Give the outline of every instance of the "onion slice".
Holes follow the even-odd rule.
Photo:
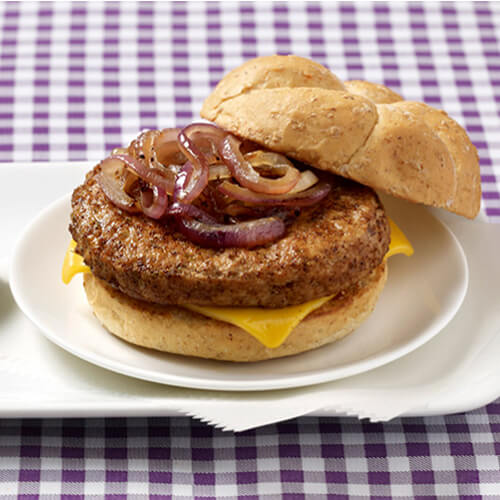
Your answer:
[[[209,170],[209,181],[223,179],[231,178],[232,177],[231,173],[228,168],[225,164],[213,164],[215,165],[210,165]]]
[[[156,168],[161,170],[170,165],[181,165],[185,163],[186,159],[180,149],[177,139],[180,129],[174,128],[169,129],[157,130],[143,130],[130,144],[127,150],[119,149],[114,150],[112,154],[128,154],[138,160],[143,160],[146,166]]]
[[[180,149],[177,139],[181,129],[176,128],[162,129],[154,139],[153,146],[155,154],[155,158],[158,164],[166,166],[171,165],[181,165],[185,163],[186,159]],[[153,165],[158,168],[157,164]]]
[[[199,163],[197,169],[191,161],[186,162],[177,176],[173,193],[173,197],[174,201],[189,204],[197,198],[208,184],[208,177],[209,171],[208,167],[200,167]]]
[[[206,223],[211,224],[217,224],[217,220],[213,217],[203,210],[194,205],[190,204],[186,204],[174,202],[168,209],[167,213],[174,216],[191,217],[199,220]]]
[[[189,203],[198,197],[208,183],[209,169],[209,164],[204,154],[184,131],[192,126],[182,130],[178,136],[178,142],[181,150],[188,159],[178,175],[175,183],[174,200],[185,203]]]
[[[140,141],[140,145],[142,148],[142,152],[144,156],[144,160],[147,166],[151,167],[155,161],[156,157],[153,145],[159,133],[156,129],[145,133],[142,138],[142,141]]]
[[[260,193],[256,193],[250,190],[224,180],[218,187],[219,191],[232,198],[238,200],[259,205],[267,205],[284,206],[303,207],[312,205],[318,202],[322,199],[327,196],[331,189],[331,185],[324,181],[319,182],[311,188],[297,193],[289,193],[281,195],[272,195]]]
[[[191,241],[201,246],[213,248],[242,247],[247,248],[251,248],[269,243],[283,236],[286,230],[285,223],[280,219],[276,217],[267,217],[258,219],[251,221],[232,224],[228,225],[216,224],[210,224],[193,219],[187,218],[178,218],[177,220],[179,231]]]
[[[274,175],[283,176],[289,167],[293,167],[292,162],[285,156],[274,152],[259,150],[261,149],[243,154],[243,158],[251,164],[259,173],[263,172]]]
[[[288,167],[289,166],[293,167],[293,164],[283,155],[272,152],[260,150],[256,150],[243,155],[246,160],[256,169],[260,172],[263,170],[268,174],[283,175]],[[306,170],[301,172],[300,173],[300,177],[297,183],[288,193],[297,193],[309,188],[318,182],[318,177],[310,170]]]
[[[101,162],[101,171],[97,174],[96,179],[99,185],[108,199],[115,205],[129,213],[139,213],[140,211],[136,205],[135,200],[124,191],[122,183],[120,180],[120,170],[124,168],[124,164],[118,160],[113,160],[108,158]]]
[[[144,156],[145,158],[146,154],[144,151],[144,145],[146,138],[158,132],[153,130],[143,129],[139,134],[129,145],[127,149],[127,152],[123,153],[113,151],[112,154],[128,154],[135,158],[140,159]]]
[[[319,179],[312,171],[308,170],[302,172],[299,181],[289,193],[291,194],[301,192],[311,187],[317,183]]]
[[[151,168],[147,166],[139,160],[129,155],[111,155],[109,159],[116,159],[121,161],[142,179],[152,185],[162,188],[166,193],[171,194],[174,192],[174,186],[175,182],[174,173],[173,171],[169,177],[167,172],[159,169]]]
[[[224,161],[235,178],[241,185],[248,188],[257,193],[276,194],[283,194],[289,192],[297,183],[300,177],[300,171],[291,165],[285,165],[286,169],[285,174],[281,177],[273,179],[261,176],[255,169],[243,156],[240,150],[241,141],[229,134],[223,141],[220,153]]]
[[[183,134],[196,144],[200,152],[203,153],[208,164],[212,164],[218,161],[219,150],[222,143],[228,133],[222,129],[212,124],[202,123],[194,123],[182,129]]]
[[[143,213],[147,216],[154,219],[160,219],[166,214],[168,206],[168,197],[165,191],[161,187],[153,186],[152,189],[141,192],[141,204]]]
[[[128,154],[128,148],[117,147],[112,150],[112,155],[123,154]]]

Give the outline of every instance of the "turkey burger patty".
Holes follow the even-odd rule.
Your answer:
[[[100,169],[98,165],[88,174],[84,183],[73,192],[70,231],[77,244],[76,252],[81,255],[95,276],[130,297],[156,304],[170,305],[255,306],[267,308],[278,308],[295,305],[341,292],[367,277],[382,262],[390,244],[390,231],[388,221],[378,197],[372,189],[338,177],[331,177],[332,189],[328,196],[316,205],[302,209],[300,215],[290,224],[284,237],[274,242],[255,248],[202,248],[175,231],[175,225],[156,221],[142,215],[128,214],[111,203],[102,191],[95,178]]]

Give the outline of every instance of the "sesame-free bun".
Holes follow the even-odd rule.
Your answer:
[[[200,314],[178,306],[162,306],[133,299],[110,286],[90,273],[84,274],[84,287],[88,301],[96,316],[105,328],[116,336],[133,344],[166,352],[203,358],[241,362],[257,361],[287,356],[310,350],[341,339],[358,327],[373,310],[387,277],[386,265],[384,261],[366,279],[341,293],[302,320],[280,347],[273,349],[267,348],[245,331],[231,324],[206,317]]]
[[[480,207],[481,189],[478,156],[464,129],[444,112],[422,103],[405,101],[397,94],[383,85],[360,81],[341,82],[335,75],[322,66],[308,59],[295,56],[268,56],[250,60],[226,75],[203,104],[201,116],[242,138],[252,140],[272,150],[280,152],[320,169],[340,175],[407,200],[444,208],[452,212],[471,218],[476,216]]]

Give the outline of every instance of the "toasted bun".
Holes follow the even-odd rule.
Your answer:
[[[344,82],[344,85],[347,91],[353,94],[364,96],[377,104],[389,104],[404,100],[401,96],[387,87],[383,85],[360,80],[353,80]]]
[[[452,212],[471,218],[476,216],[480,207],[481,187],[477,152],[462,127],[444,112],[422,103],[404,101],[399,95],[382,85],[359,81],[342,82],[324,67],[310,60],[294,56],[272,56],[253,59],[232,71],[222,79],[203,105],[201,116],[239,136],[259,143],[270,149],[281,152],[320,169],[340,175],[407,200],[444,208]]]
[[[268,349],[245,331],[231,324],[209,318],[178,306],[160,306],[135,300],[112,288],[90,273],[84,274],[84,287],[90,305],[96,316],[106,329],[118,337],[137,345],[171,353],[212,359],[243,362],[256,361],[287,356],[314,349],[342,338],[358,327],[372,311],[387,278],[386,266],[384,262],[375,269],[367,279],[337,296],[309,315],[295,328],[284,343],[276,349]]]

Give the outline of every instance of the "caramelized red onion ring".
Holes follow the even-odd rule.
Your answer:
[[[139,160],[144,160],[146,166],[164,170],[166,166],[176,165],[179,166],[185,163],[186,159],[180,149],[177,141],[177,137],[181,129],[173,128],[160,130],[145,130],[139,134],[137,138],[132,141],[127,150],[120,148],[113,150],[112,154],[128,154]]]
[[[127,151],[119,151],[124,148],[117,148],[112,151],[112,154],[128,154],[136,158],[140,158],[145,155],[143,150],[144,142],[144,138],[147,133],[152,132],[149,130],[142,130],[139,134],[134,140],[132,140],[127,149]]]
[[[189,160],[183,167],[176,180],[176,191],[174,194],[174,199],[183,203],[189,203],[196,199],[209,182],[210,168],[211,164],[218,161],[217,154],[220,144],[228,133],[213,125],[202,123],[195,123],[184,128],[178,135],[178,143],[181,150]]]
[[[227,181],[225,181],[217,188],[224,194],[234,199],[249,203],[260,205],[288,206],[299,207],[303,207],[312,205],[318,202],[322,199],[327,196],[331,189],[330,184],[323,181],[318,183],[310,189],[296,193],[289,193],[281,195],[273,195],[257,193]]]
[[[195,143],[201,153],[203,153],[205,158],[209,165],[216,163],[218,160],[220,146],[228,133],[222,129],[212,124],[202,123],[195,123],[186,127],[182,130],[183,134]]]
[[[184,131],[190,127],[187,127],[178,134],[178,142],[181,150],[189,161],[185,163],[177,177],[175,185],[174,200],[184,203],[190,203],[198,196],[208,183],[209,169],[209,164],[204,154],[196,145]]]
[[[108,199],[114,204],[125,211],[131,213],[139,213],[140,211],[136,204],[135,200],[126,193],[123,188],[123,184],[119,178],[119,170],[123,170],[123,163],[119,160],[107,158],[101,162],[101,171],[97,174],[96,178],[99,185]]]
[[[113,155],[122,154],[127,154],[129,153],[128,148],[124,148],[118,147],[113,149],[111,154]]]
[[[274,179],[261,176],[243,156],[240,150],[241,141],[231,135],[227,135],[222,144],[220,151],[222,157],[232,174],[241,185],[248,188],[257,193],[276,194],[283,194],[289,192],[297,183],[300,177],[300,171],[289,164],[285,164],[286,169],[286,173],[281,177]]]
[[[231,173],[225,164],[213,164],[215,165],[210,165],[209,170],[209,181],[221,179],[225,179],[230,178],[232,177]]]
[[[174,202],[168,209],[168,213],[169,215],[194,218],[208,224],[217,224],[217,220],[209,214],[203,210],[191,204],[186,204]]]
[[[291,221],[300,214],[300,209],[295,207],[260,206],[251,206],[239,203],[240,202],[234,202],[227,206],[224,211],[224,214],[229,217],[231,221],[240,222],[249,218],[253,219],[272,216],[277,217],[284,221],[286,224]]]
[[[174,201],[188,204],[195,200],[198,197],[208,184],[208,177],[209,171],[208,166],[204,167],[199,164],[194,164],[188,160],[184,165],[178,174],[175,183],[173,194]]]
[[[243,158],[251,164],[260,173],[264,172],[264,173],[282,177],[291,166],[293,169],[293,165],[290,160],[283,155],[268,151],[256,150],[243,154]]]
[[[143,213],[147,216],[154,219],[160,219],[166,214],[168,206],[168,197],[166,192],[161,187],[153,186],[152,188],[141,192],[141,204]]]
[[[298,193],[303,191],[315,185],[318,181],[318,177],[310,170],[305,171],[301,172],[300,179],[294,187],[289,193]]]
[[[154,186],[161,187],[167,194],[173,194],[175,183],[174,173],[172,172],[171,176],[167,177],[164,172],[154,168],[151,168],[147,166],[139,160],[129,155],[112,155],[108,158],[122,161],[124,164],[138,176],[146,182]]]
[[[147,166],[153,166],[156,162],[157,164],[155,151],[153,146],[155,141],[159,134],[159,131],[155,130],[151,130],[153,131],[148,131],[143,134],[140,146],[144,157],[145,162]]]
[[[269,174],[280,175],[284,175],[288,166],[293,167],[293,164],[283,155],[269,151],[257,150],[243,155],[246,160],[256,169],[260,172],[263,171]],[[297,184],[288,193],[296,193],[309,188],[318,182],[318,177],[310,170],[301,171]]]
[[[258,219],[251,221],[226,225],[218,224],[211,224],[188,218],[178,218],[177,220],[179,231],[191,241],[201,246],[215,248],[240,247],[251,248],[269,243],[283,236],[286,230],[285,223],[280,219],[276,217],[267,217]]]
[[[154,150],[156,155],[156,159],[158,163],[164,166],[177,165],[181,165],[185,163],[186,159],[180,149],[177,139],[181,129],[175,128],[170,128],[168,129],[163,129],[155,138],[153,145]]]

